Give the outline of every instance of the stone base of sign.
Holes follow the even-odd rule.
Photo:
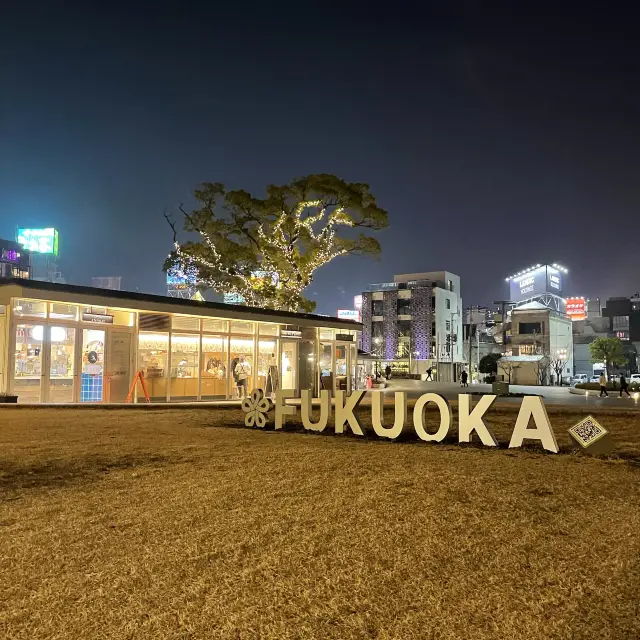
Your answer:
[[[614,443],[610,433],[608,433],[586,447],[580,447],[580,452],[583,454],[598,456],[596,455],[610,455],[613,451]]]

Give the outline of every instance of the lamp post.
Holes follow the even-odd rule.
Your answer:
[[[382,338],[379,336],[374,337],[374,342],[376,346],[376,358],[380,359],[380,346],[382,342]],[[375,364],[376,380],[379,376],[379,364],[377,359]]]

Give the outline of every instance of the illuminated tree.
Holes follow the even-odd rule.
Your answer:
[[[184,274],[197,272],[198,286],[221,293],[241,294],[247,305],[294,311],[312,311],[316,305],[301,294],[311,284],[316,270],[339,256],[350,254],[364,254],[377,255],[380,251],[379,242],[361,230],[375,231],[387,227],[387,212],[379,207],[367,184],[346,182],[333,175],[319,174],[296,179],[286,186],[267,186],[265,199],[256,198],[243,190],[227,191],[221,183],[205,183],[193,193],[200,206],[189,213],[181,206],[185,231],[199,233],[200,241],[179,243],[175,223],[165,214],[174,234],[174,248],[163,267]]]

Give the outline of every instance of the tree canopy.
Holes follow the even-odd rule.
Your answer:
[[[597,337],[589,346],[592,362],[603,362],[608,373],[612,365],[621,365],[627,362],[622,341],[618,338],[601,337]]]
[[[295,179],[289,185],[267,185],[265,198],[258,198],[243,190],[227,190],[222,183],[203,183],[194,193],[198,206],[189,213],[181,206],[185,231],[199,233],[199,241],[179,242],[175,223],[170,216],[165,215],[174,232],[174,247],[163,268],[188,279],[195,280],[200,288],[241,295],[247,305],[294,311],[312,311],[316,304],[301,294],[311,283],[317,269],[338,257],[349,254],[378,255],[381,245],[368,233],[387,227],[388,213],[378,206],[367,184],[347,182],[333,175],[317,174]]]
[[[493,374],[497,373],[498,364],[498,360],[501,360],[502,355],[498,353],[492,353],[484,356],[480,359],[478,368],[480,373],[487,374]]]

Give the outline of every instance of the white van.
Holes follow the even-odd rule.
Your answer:
[[[581,383],[586,383],[590,380],[587,374],[581,373],[583,374],[575,374],[571,380],[571,384],[573,385]]]

